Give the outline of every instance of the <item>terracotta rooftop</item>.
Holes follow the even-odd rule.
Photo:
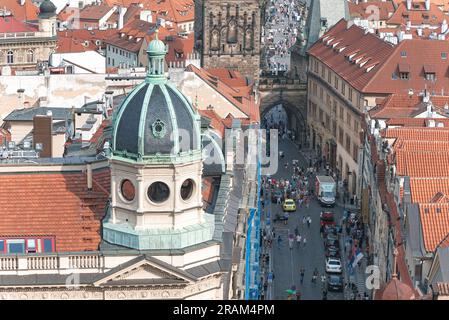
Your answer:
[[[20,5],[20,1],[16,0],[1,0],[0,8],[5,8],[10,11],[11,11],[13,15],[17,20],[22,21],[38,21],[38,16],[39,10],[37,6],[33,4],[31,0],[25,0],[24,6]]]
[[[20,21],[16,18],[12,16],[5,16],[7,17],[0,16],[0,33],[11,33],[30,32],[34,32],[38,31],[36,26],[34,26]]]
[[[386,122],[389,127],[392,126],[413,127],[428,127],[429,125],[429,121],[434,121],[436,125],[437,126],[443,126],[447,128],[449,127],[449,119],[445,118],[431,118],[433,119],[427,118],[390,118],[390,119],[386,121]]]
[[[396,150],[395,152],[396,168],[396,172],[398,176],[421,177],[444,177],[449,176],[449,166],[443,165],[441,164],[449,164],[449,153],[445,150],[441,150],[437,152],[413,151]]]
[[[386,138],[398,138],[410,140],[418,140],[425,141],[423,140],[432,141],[449,141],[449,128],[433,128],[425,127],[427,128],[406,127],[401,128],[389,128],[382,130],[381,135]]]
[[[43,236],[55,236],[56,252],[72,252],[97,250],[100,242],[100,222],[105,213],[105,205],[109,195],[110,172],[108,168],[93,172],[94,183],[92,192],[87,192],[86,173],[43,173],[0,175],[0,182],[2,186],[0,193],[0,204],[2,208],[0,219],[0,235],[4,237]]]
[[[110,29],[104,30],[71,29],[71,30],[58,31],[57,35],[58,41],[56,49],[58,53],[81,52],[100,49],[103,45],[104,41],[117,32],[117,30]],[[97,40],[100,40],[100,45],[97,45]]]
[[[440,243],[447,235],[449,232],[449,203],[420,203],[419,207],[422,229],[423,229],[424,245],[428,252],[433,252]]]
[[[315,57],[344,78],[351,86],[360,91],[368,93],[390,93],[407,94],[411,89],[417,94],[427,89],[431,95],[442,94],[449,89],[449,41],[443,41],[435,40],[431,41],[420,39],[404,40],[395,46],[385,42],[373,34],[367,33],[360,27],[353,25],[347,29],[347,22],[342,19],[333,27],[318,41],[309,50],[310,55]],[[408,80],[400,79],[400,72],[408,72]],[[427,80],[426,73],[434,75],[435,80]]]
[[[348,1],[348,5],[351,18],[359,17],[362,19],[367,19],[371,17],[373,13],[370,8],[373,6],[377,7],[379,10],[379,20],[386,20],[390,18],[393,14],[395,10],[392,2],[388,1],[379,1],[359,2],[357,5],[353,2]]]
[[[449,196],[449,177],[437,177],[433,178],[426,177],[422,178],[410,178],[411,198],[412,203],[441,203],[445,201],[447,203],[449,199],[447,196]]]
[[[109,38],[105,40],[105,43],[124,49],[130,52],[138,52],[142,46],[143,40],[144,38],[148,37],[150,33],[154,32],[156,26],[155,24],[144,21],[138,19],[134,19],[125,25],[122,29],[118,30],[111,34]],[[159,28],[160,30],[164,28]]]
[[[367,85],[375,76],[385,62],[393,53],[394,49],[393,45],[385,42],[375,35],[368,33],[367,35],[363,29],[355,25],[347,28],[348,24],[343,18],[335,25],[308,50],[309,54],[315,57],[341,76],[351,85],[359,91],[363,91]],[[362,67],[359,66],[364,62]]]
[[[210,126],[220,134],[223,139],[225,136],[225,126],[222,118],[221,120],[220,116],[212,109],[207,110],[201,109],[196,110],[203,116],[204,116],[211,120]]]
[[[105,3],[103,3],[99,5],[88,5],[83,8],[80,12],[79,17],[81,20],[85,20],[96,21],[101,19],[113,8]]]
[[[225,83],[230,78],[229,74],[224,71],[218,71],[214,69],[213,73],[223,75],[224,77],[213,76],[211,73],[204,69],[199,69],[193,65],[189,65],[186,69],[188,71],[193,72],[223,96],[234,105],[247,115],[250,122],[259,122],[260,118],[259,105],[255,103],[255,98],[252,92],[252,85],[241,87],[232,87]],[[237,75],[235,72],[233,75]]]
[[[436,4],[432,3],[430,5],[430,10],[425,10],[425,1],[418,1],[414,0],[412,4],[411,10],[407,10],[406,1],[401,2],[393,15],[387,22],[389,24],[400,25],[406,25],[409,20],[413,26],[426,24],[433,26],[439,26],[443,21],[446,18],[442,10],[440,10]]]

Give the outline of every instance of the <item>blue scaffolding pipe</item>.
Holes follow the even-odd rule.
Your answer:
[[[260,288],[262,284],[260,282],[260,250],[261,246],[260,239],[260,224],[262,208],[260,196],[261,184],[261,164],[260,160],[261,152],[261,135],[259,131],[258,138],[258,147],[257,170],[257,208],[250,208],[250,215],[248,219],[248,225],[246,242],[245,267],[245,300],[258,300],[260,295]],[[254,243],[254,247],[253,249],[252,234],[253,230],[255,231]],[[255,267],[254,274],[253,276],[253,267]]]

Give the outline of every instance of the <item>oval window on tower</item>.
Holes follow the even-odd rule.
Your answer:
[[[170,192],[169,188],[166,183],[160,182],[153,182],[155,183],[151,184],[149,188],[147,193],[150,200],[156,203],[160,203],[165,201],[169,198]]]
[[[190,199],[193,193],[194,187],[194,182],[192,179],[188,179],[184,181],[181,187],[181,196],[183,200],[187,200]]]
[[[135,194],[135,188],[133,184],[130,180],[126,179],[122,181],[121,186],[121,193],[124,198],[128,201],[130,201],[134,200]]]

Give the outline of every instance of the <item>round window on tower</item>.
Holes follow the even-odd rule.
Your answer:
[[[120,190],[122,195],[127,201],[131,201],[134,200],[135,194],[135,188],[133,184],[130,180],[126,179],[122,181]]]
[[[160,182],[156,182],[152,184],[151,184],[149,188],[147,193],[150,200],[156,203],[160,203],[165,201],[169,198],[170,192],[169,188],[166,183]]]
[[[189,200],[191,197],[193,193],[194,187],[195,185],[193,180],[192,179],[188,179],[184,181],[181,187],[181,196],[183,200]]]

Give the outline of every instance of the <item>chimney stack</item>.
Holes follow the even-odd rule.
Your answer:
[[[87,187],[88,191],[91,191],[92,189],[92,165],[91,163],[87,163],[86,167],[87,175]]]
[[[407,0],[407,10],[411,10],[412,4],[412,0]]]
[[[36,115],[33,119],[33,139],[34,149],[40,152],[38,156],[48,158],[52,157],[52,130],[53,132],[52,126],[53,120],[52,115],[50,110],[46,115]]]
[[[25,5],[25,1],[27,0],[19,0],[20,5],[23,6]]]
[[[441,33],[444,34],[447,32],[448,28],[448,24],[446,19],[444,19],[442,23],[441,29]]]
[[[124,24],[124,16],[126,12],[127,9],[121,6],[119,6],[118,9],[118,16],[119,14],[118,21],[118,30],[122,29]]]
[[[24,106],[24,91],[26,90],[22,89],[19,89],[17,90],[19,103],[19,108],[23,108]]]
[[[430,9],[430,0],[425,0],[425,8],[428,12]]]

